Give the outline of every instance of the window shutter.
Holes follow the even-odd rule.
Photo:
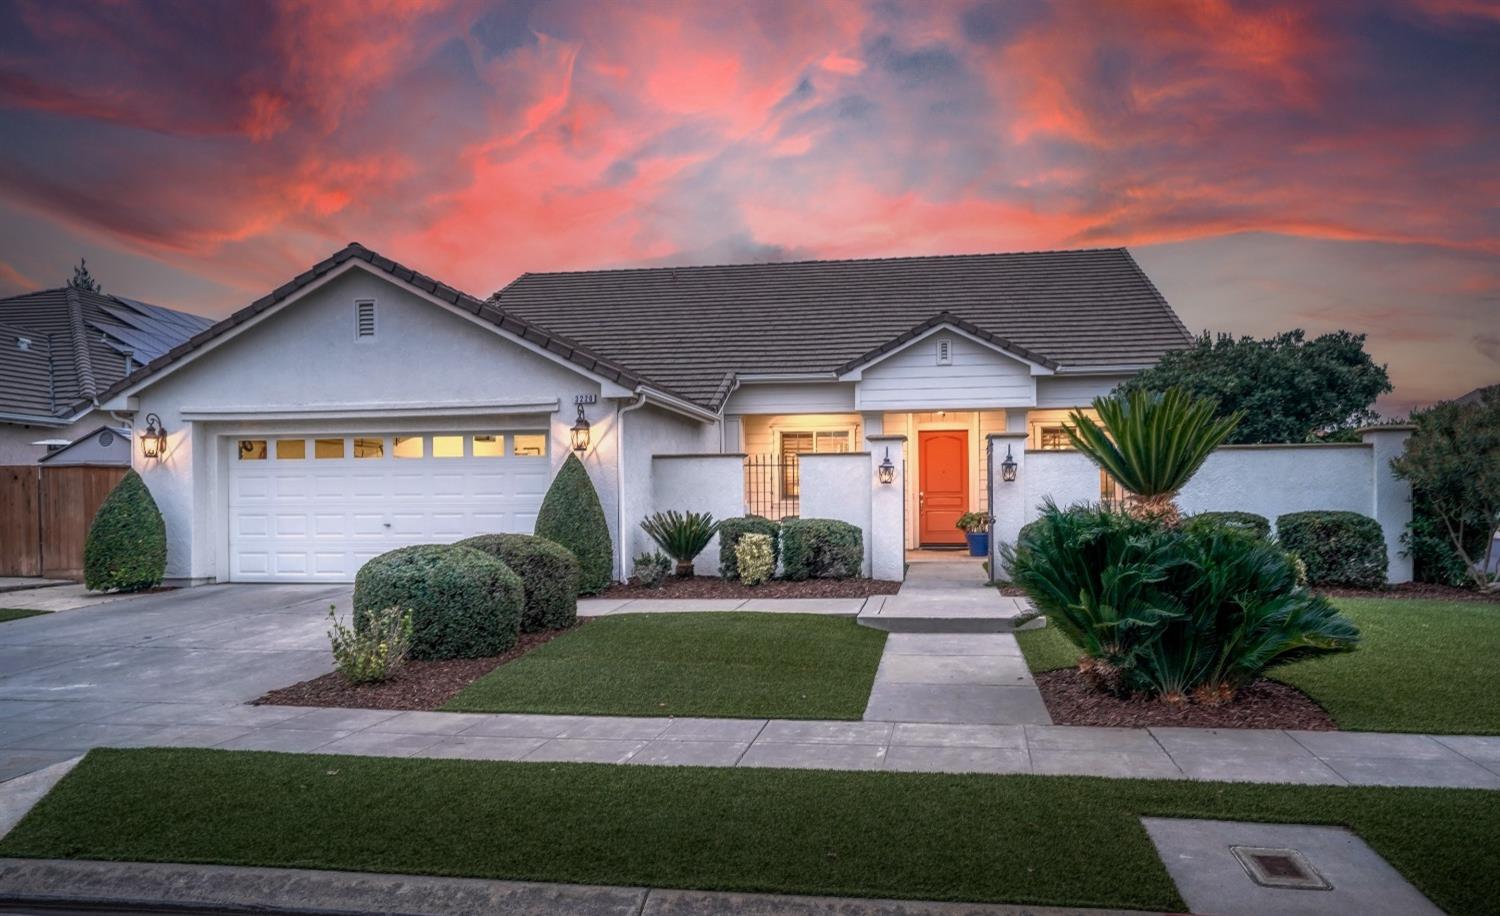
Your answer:
[[[361,339],[374,337],[376,333],[376,324],[375,301],[365,300],[356,302],[356,337]]]

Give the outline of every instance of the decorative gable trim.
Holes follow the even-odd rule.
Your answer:
[[[864,371],[938,333],[947,332],[972,341],[986,348],[1027,365],[1033,376],[1052,375],[1060,368],[1056,362],[1026,350],[984,330],[949,313],[944,312],[918,325],[911,330],[835,370],[839,381],[860,381]]]

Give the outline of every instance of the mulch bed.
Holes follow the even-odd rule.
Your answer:
[[[727,580],[714,576],[695,576],[687,578],[668,577],[658,589],[642,586],[633,580],[628,584],[614,584],[595,597],[618,599],[737,599],[760,598],[857,598],[895,594],[901,586],[900,582],[860,578],[842,579],[811,579],[799,581],[774,580],[755,586],[747,586],[737,580]]]
[[[1500,603],[1500,592],[1483,592],[1434,583],[1409,582],[1377,588],[1320,587],[1313,589],[1319,594],[1329,597],[1365,598],[1426,599],[1488,603]]]
[[[1173,726],[1228,729],[1251,728],[1317,730],[1338,730],[1334,720],[1323,708],[1296,688],[1266,679],[1258,680],[1238,691],[1233,702],[1220,706],[1197,705],[1175,706],[1154,699],[1138,698],[1123,699],[1097,690],[1077,669],[1063,669],[1035,675],[1035,680],[1055,724],[1079,726],[1160,727]]]
[[[254,701],[252,705],[281,705],[403,710],[437,710],[468,686],[497,667],[520,657],[551,640],[584,624],[585,619],[581,618],[573,627],[521,635],[517,644],[504,654],[490,657],[428,661],[407,661],[388,682],[352,686],[336,672],[272,691]]]

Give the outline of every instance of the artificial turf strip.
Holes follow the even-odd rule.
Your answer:
[[[40,610],[11,608],[0,608],[0,622],[6,622],[36,616],[44,615],[52,612]]]
[[[857,625],[853,619],[817,615],[752,613],[619,614],[595,619],[483,677],[452,699],[444,708],[453,711],[570,714],[828,719],[861,719],[885,642],[885,633]]]
[[[1348,825],[1438,905],[1453,914],[1491,913],[1500,893],[1500,791],[1286,786],[1064,777],[996,776],[520,763],[304,755],[188,749],[93,750],[0,844],[0,855],[274,866],[638,886],[1180,910],[1184,907],[1138,819],[1145,815]]]
[[[1494,648],[1500,645],[1500,604],[1401,599],[1336,599],[1333,603],[1360,627],[1360,647],[1351,652],[1303,660],[1273,669],[1270,677],[1299,688],[1328,710],[1342,730],[1500,735],[1500,704],[1494,696]],[[1074,666],[1079,653],[1054,627],[1016,633],[1031,672],[1035,673]]]

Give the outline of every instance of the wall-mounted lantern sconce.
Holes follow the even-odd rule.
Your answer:
[[[581,453],[588,449],[590,442],[590,424],[585,415],[583,403],[577,403],[577,419],[571,429],[571,440],[573,450]]]
[[[143,457],[150,459],[160,459],[166,452],[167,432],[158,415],[151,413],[146,416],[147,427],[141,435],[141,440]]]
[[[889,447],[887,446],[885,450],[885,455],[883,460],[878,467],[878,474],[879,482],[883,485],[888,485],[894,482],[894,477],[895,467],[889,455]]]
[[[1016,479],[1018,466],[1012,455],[1011,446],[1007,443],[1007,455],[1001,464],[1002,478],[1003,482],[1014,482]]]

